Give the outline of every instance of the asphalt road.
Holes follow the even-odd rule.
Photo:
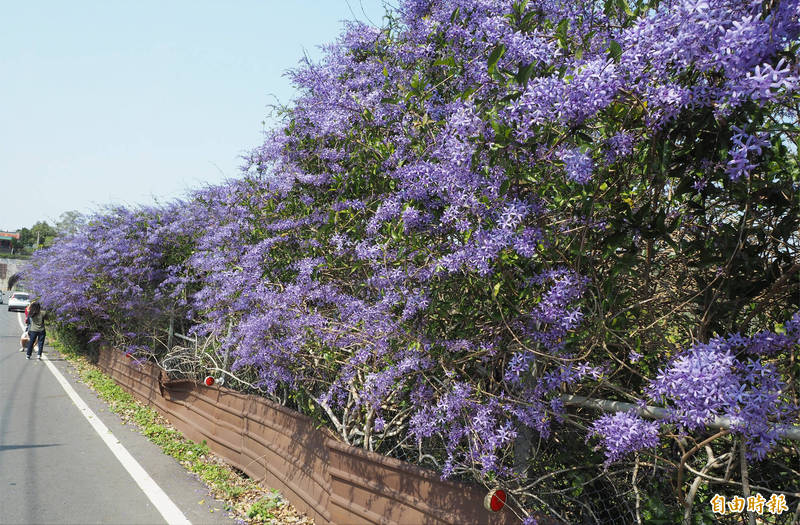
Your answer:
[[[130,426],[126,426],[84,385],[77,382],[70,366],[51,348],[45,345],[45,358],[56,367],[93,414],[106,428],[106,439],[118,449],[123,447],[135,460],[153,483],[137,481],[120,459],[115,455],[84,414],[57,379],[45,361],[29,360],[19,350],[20,327],[17,313],[7,312],[7,303],[0,306],[0,524],[78,523],[143,524],[174,522],[209,523],[231,524],[235,522],[224,510],[224,504],[210,497],[204,485]],[[152,497],[153,490],[144,490],[152,486],[163,491],[164,498]]]

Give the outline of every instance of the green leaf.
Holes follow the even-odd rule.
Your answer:
[[[629,16],[633,16],[634,14],[629,5],[627,1],[623,0],[617,0],[617,5],[618,9],[624,12]]]
[[[585,145],[590,144],[593,142],[593,138],[589,135],[586,133],[582,131],[578,131],[576,132],[575,133],[575,137],[580,140],[578,140],[579,145]]]
[[[503,44],[499,44],[493,49],[489,56],[488,61],[488,70],[491,75],[495,71],[498,60],[502,57],[506,50],[505,45]]]
[[[494,300],[497,296],[499,292],[502,282],[499,282],[495,284],[492,291],[492,297]]]
[[[617,64],[620,60],[620,58],[622,53],[622,49],[619,43],[614,40],[609,40],[609,57],[613,59]]]
[[[439,66],[441,65],[446,66],[455,67],[456,63],[454,58],[452,56],[448,56],[448,57],[436,60],[434,63],[435,66]]]
[[[567,33],[569,26],[569,19],[564,17],[559,23],[557,27],[555,35],[558,39],[559,45],[562,49],[566,49],[568,46]]]
[[[534,62],[525,66],[520,66],[517,74],[515,78],[518,83],[522,85],[527,85],[528,82],[532,75],[536,65]]]
[[[523,32],[529,31],[536,23],[536,19],[539,15],[539,12],[536,10],[531,10],[521,18],[518,29]]]
[[[460,98],[462,101],[466,101],[468,99],[477,91],[478,87],[479,86],[475,86],[468,89],[461,93]]]

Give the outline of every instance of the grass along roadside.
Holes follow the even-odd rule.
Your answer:
[[[234,517],[247,523],[258,524],[284,524],[311,525],[314,521],[297,510],[275,490],[267,490],[211,453],[204,441],[198,444],[188,439],[152,408],[139,402],[93,364],[82,354],[61,341],[56,333],[50,340],[52,345],[74,368],[80,380],[92,389],[125,424],[133,424],[152,442],[160,447],[168,455],[174,458],[189,471],[195,474],[204,482],[215,497],[226,502],[226,508]]]

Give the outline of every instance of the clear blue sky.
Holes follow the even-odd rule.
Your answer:
[[[357,18],[380,26],[384,12],[382,0],[254,0],[250,1],[154,0],[135,1],[105,0],[4,2],[0,19],[0,229],[15,230],[45,219],[53,225],[64,211],[94,212],[109,204],[134,205],[170,201],[191,189],[238,176],[239,156],[260,143],[270,103],[290,101],[295,94],[283,73],[296,65],[305,52],[315,60],[321,56],[318,46],[336,39],[344,20]]]

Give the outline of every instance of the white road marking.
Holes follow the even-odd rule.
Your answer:
[[[72,401],[111,451],[164,518],[168,524],[192,524],[182,512],[159,486],[115,437],[111,431],[105,426],[81,398],[51,361],[43,353],[43,360]],[[18,322],[24,331],[25,326],[22,320],[22,314],[18,314]]]

